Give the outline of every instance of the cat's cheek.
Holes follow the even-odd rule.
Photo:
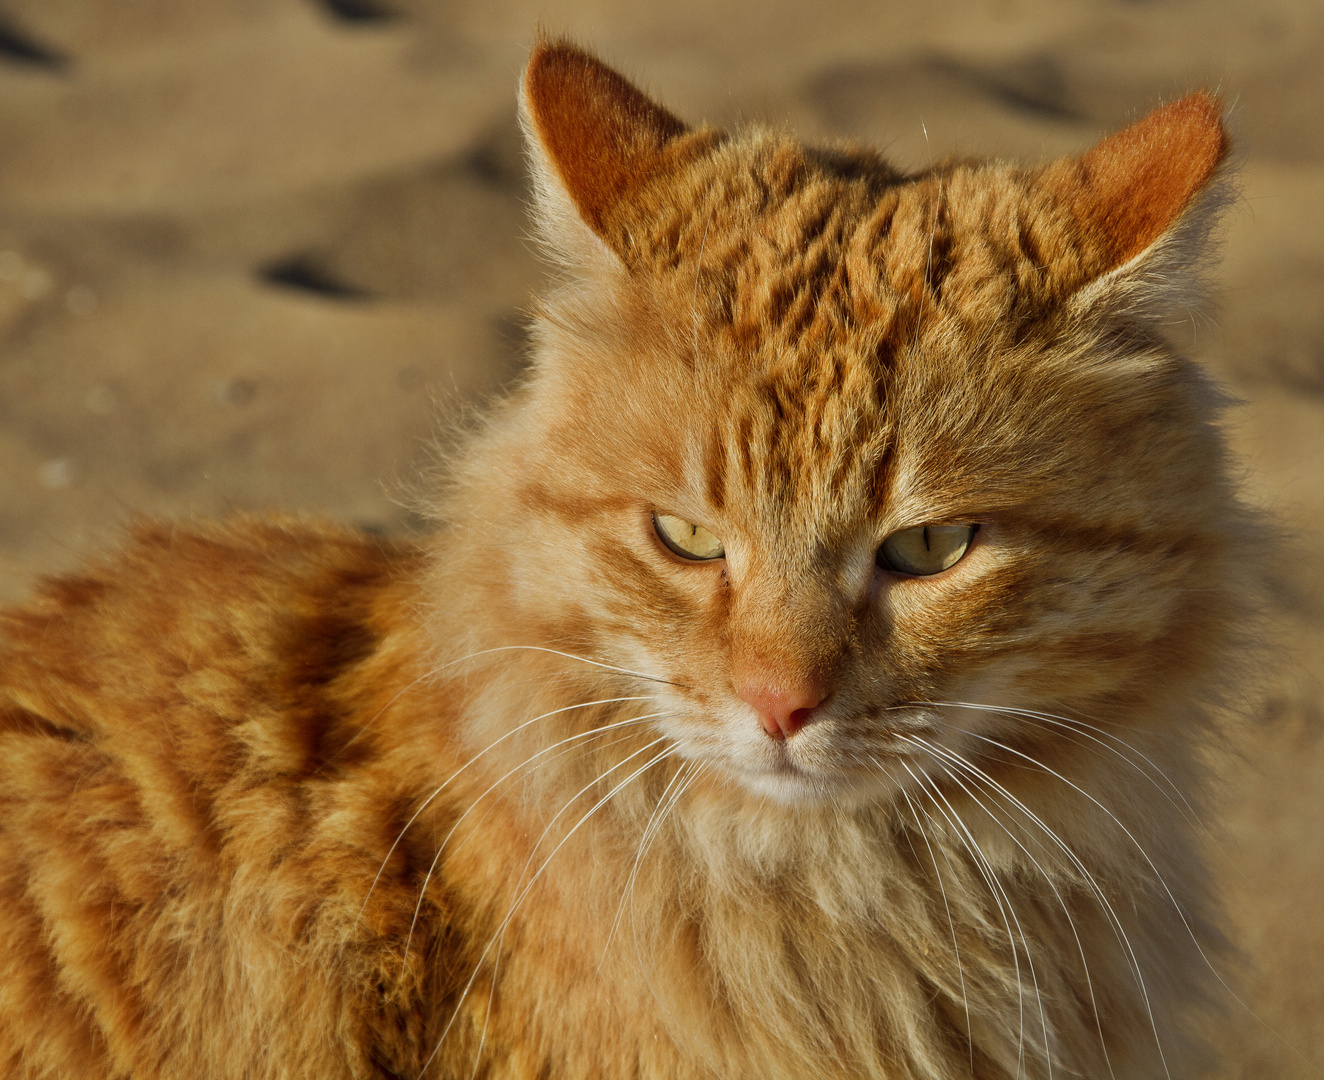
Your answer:
[[[754,710],[743,703],[732,700],[704,705],[694,701],[680,701],[660,724],[664,732],[676,739],[682,750],[695,750],[721,757],[738,759],[744,765],[766,766],[772,760],[767,751],[773,742],[762,731],[758,717]]]
[[[983,739],[1012,737],[1027,728],[1039,726],[1032,712],[1052,705],[1027,692],[1026,685],[1032,678],[1036,665],[1032,658],[1002,657],[996,662],[972,672],[961,674],[942,685],[932,697],[933,704],[928,711],[939,734],[937,739],[950,750],[979,757],[986,746]]]
[[[766,768],[768,763],[760,757],[753,739],[741,736],[742,725],[732,709],[700,709],[689,703],[682,702],[664,714],[656,722],[660,731],[672,741],[679,756],[687,760],[699,762],[728,774],[739,774],[752,769],[756,771]],[[756,719],[751,722],[753,727],[758,727]]]

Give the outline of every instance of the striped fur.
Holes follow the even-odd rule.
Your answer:
[[[1161,337],[1161,320],[1189,302],[1222,191],[1226,142],[1216,102],[1198,93],[1164,108],[1080,158],[1035,168],[958,161],[905,177],[868,150],[808,148],[772,130],[692,130],[579,49],[544,42],[522,87],[543,235],[563,273],[536,313],[533,370],[447,466],[435,536],[417,546],[380,544],[290,519],[141,527],[120,553],[41,590],[0,626],[0,1068],[10,1077],[841,1078],[1190,1077],[1198,1070],[1201,1025],[1227,1003],[1214,971],[1227,957],[1202,862],[1203,758],[1227,709],[1251,634],[1263,530],[1237,499],[1217,424],[1219,392]],[[932,579],[879,570],[874,552],[897,529],[944,522],[980,525],[966,558]],[[734,682],[747,669],[824,684],[830,694],[793,738],[768,739]],[[725,542],[724,560],[683,563],[652,532],[655,510],[702,524]]]

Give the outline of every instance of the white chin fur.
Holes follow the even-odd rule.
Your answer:
[[[783,805],[811,805],[831,804],[845,808],[887,799],[893,787],[884,777],[841,774],[825,776],[809,774],[794,768],[771,770],[731,769],[738,783],[753,794]]]

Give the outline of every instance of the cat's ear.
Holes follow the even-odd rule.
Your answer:
[[[580,267],[613,257],[628,264],[633,257],[630,223],[640,192],[647,182],[684,161],[686,147],[700,150],[686,125],[592,55],[566,42],[541,42],[534,48],[523,77],[519,110],[532,158],[536,213],[543,238],[556,258]]]
[[[1041,180],[1070,211],[1083,232],[1092,278],[1073,298],[1073,304],[1084,307],[1125,305],[1132,312],[1162,316],[1198,298],[1199,268],[1212,224],[1229,197],[1229,185],[1219,179],[1230,146],[1219,101],[1209,93],[1197,91],[1156,110],[1129,127],[1104,139],[1079,158],[1055,163],[1046,169]]]

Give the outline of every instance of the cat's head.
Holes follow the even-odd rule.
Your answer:
[[[511,486],[501,490],[507,592],[531,641],[650,675],[659,726],[685,756],[707,760],[755,792],[790,801],[877,792],[929,760],[923,742],[978,752],[977,738],[1033,739],[1032,717],[929,703],[950,702],[1132,721],[1209,677],[1236,613],[1237,509],[1226,479],[1211,389],[1157,334],[1157,321],[1187,300],[1227,144],[1217,101],[1197,93],[1162,108],[1078,158],[1031,168],[957,161],[905,176],[868,150],[808,148],[776,131],[691,129],[594,58],[566,44],[540,44],[524,74],[522,112],[533,159],[541,237],[566,273],[537,313],[532,378],[502,431]]]

